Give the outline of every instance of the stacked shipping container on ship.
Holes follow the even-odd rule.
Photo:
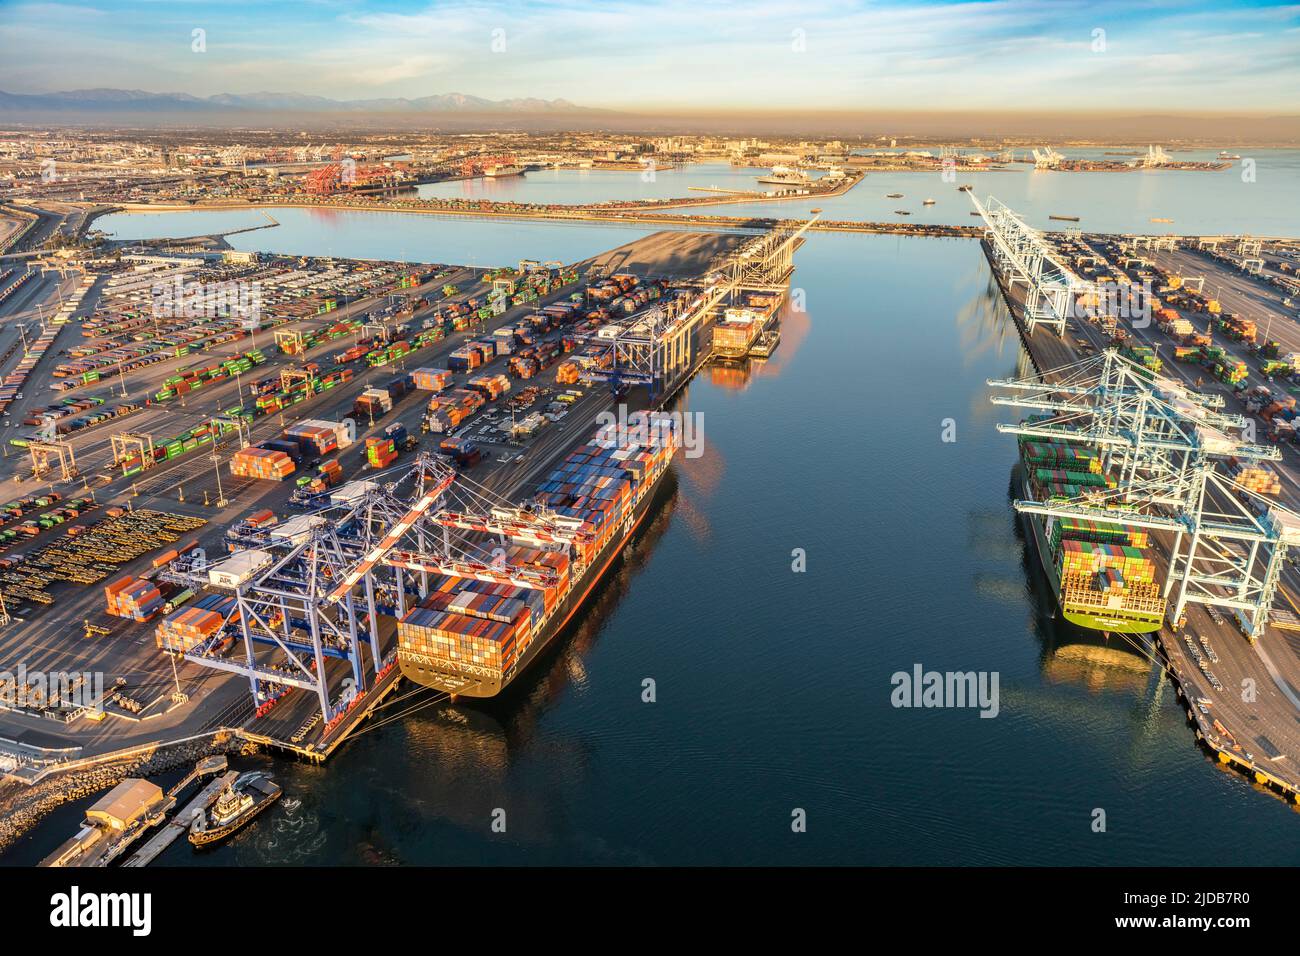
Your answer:
[[[1145,530],[1124,524],[1124,516],[1106,492],[1117,484],[1104,470],[1100,454],[1092,447],[1062,439],[1020,438],[1020,485],[1024,498],[1041,501],[1072,501],[1114,511],[1114,521],[1089,521],[1026,514],[1043,567],[1066,620],[1085,628],[1120,633],[1145,633],[1159,629],[1163,620],[1165,603],[1156,580],[1156,567],[1148,552],[1149,536]]]
[[[405,676],[417,683],[464,696],[489,697],[499,693],[532,662],[569,621],[649,511],[655,491],[670,466],[680,440],[669,417],[655,414],[645,434],[619,444],[617,432],[604,428],[585,445],[568,455],[538,487],[533,503],[544,514],[577,530],[570,545],[560,541],[545,549],[534,539],[514,538],[496,572],[492,556],[499,540],[480,532],[465,532],[464,548],[482,553],[481,573],[435,578],[425,599],[398,623],[399,663]]]

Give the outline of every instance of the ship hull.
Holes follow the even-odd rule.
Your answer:
[[[398,663],[403,676],[415,683],[461,697],[489,698],[497,696],[530,666],[565,628],[653,509],[664,479],[672,468],[668,465],[645,491],[624,524],[623,533],[611,538],[555,608],[540,635],[534,639],[511,670],[501,674],[485,672],[458,672],[449,670],[445,662],[436,661],[414,652],[399,652]]]
[[[1030,531],[1034,546],[1060,612],[1065,620],[1081,628],[1119,634],[1141,634],[1154,632],[1162,626],[1163,619],[1131,612],[1120,611],[1111,613],[1070,608],[1064,604],[1061,597],[1062,583],[1051,554],[1051,550],[1047,540],[1044,517],[1037,515],[1022,515],[1022,520]],[[1027,473],[1022,465],[1017,465],[1016,486],[1024,499],[1032,499],[1033,495],[1027,483]]]
[[[198,831],[192,829],[187,836],[196,850],[212,846],[227,839],[242,829],[279,799],[282,792],[278,786],[272,784],[270,790],[261,793],[252,806],[234,820],[222,826]]]

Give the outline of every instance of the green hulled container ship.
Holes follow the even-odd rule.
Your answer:
[[[1064,619],[1080,627],[1114,633],[1137,634],[1157,631],[1163,623],[1165,606],[1155,564],[1149,553],[1149,535],[1145,530],[1125,524],[1118,510],[1114,521],[1091,521],[1030,514],[1023,516]],[[1076,502],[1096,496],[1096,506],[1108,507],[1103,494],[1116,483],[1104,471],[1097,451],[1076,443],[1021,438],[1015,482],[1023,498],[1036,501],[1069,500]]]

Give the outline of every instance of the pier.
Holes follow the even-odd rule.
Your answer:
[[[1143,638],[1110,635],[1109,640],[1126,642],[1138,654],[1151,660],[1170,679],[1197,744],[1225,767],[1239,772],[1262,789],[1300,804],[1300,655],[1293,635],[1281,629],[1297,618],[1285,610],[1273,610],[1274,623],[1252,632],[1250,609],[1216,608],[1211,597],[1189,605],[1177,621],[1172,610],[1149,644]],[[1029,321],[1026,300],[1033,281],[1009,275],[1005,258],[998,255],[991,237],[980,242],[1037,379],[1049,385],[1061,380],[1062,369],[1077,377],[1080,360],[1115,346],[1099,326],[1088,319],[1062,312],[1060,325]],[[1151,537],[1166,576],[1166,595],[1182,570],[1175,570],[1170,555],[1188,548],[1169,532],[1156,530]],[[1278,600],[1294,611],[1297,605],[1292,593],[1300,593],[1300,577],[1289,563],[1280,563],[1275,584]],[[1186,368],[1167,360],[1164,374],[1193,395],[1202,390]],[[1298,474],[1293,449],[1276,450],[1277,465],[1293,488]],[[1134,324],[1130,331],[1136,340],[1158,348],[1164,342],[1155,325]],[[1213,382],[1202,393],[1231,408],[1238,401],[1230,390]],[[1103,255],[1098,237],[1080,237],[1088,255]],[[1223,275],[1222,283],[1240,289],[1241,278]],[[1218,534],[1231,533],[1223,517]],[[1213,655],[1213,663],[1206,667],[1204,656]],[[1193,561],[1190,551],[1180,562]],[[1294,500],[1294,491],[1283,496]]]
[[[211,806],[218,796],[239,777],[238,771],[227,771],[208,783],[197,795],[167,821],[159,832],[155,834],[138,850],[121,865],[127,867],[142,868],[152,862],[177,840],[186,833],[196,815]],[[222,767],[226,763],[222,758]]]

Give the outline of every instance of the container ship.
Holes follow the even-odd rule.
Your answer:
[[[398,622],[398,662],[404,676],[418,684],[465,697],[494,697],[528,668],[574,616],[645,518],[681,441],[671,416],[652,412],[642,434],[621,435],[609,425],[568,456],[543,480],[524,510],[547,517],[553,526],[571,528],[570,547],[555,539],[556,550],[543,547],[536,529],[510,537],[502,561],[501,539],[477,530],[466,534],[465,548],[481,550],[483,576],[441,575],[430,579],[428,597]]]
[[[747,355],[755,344],[773,323],[784,296],[764,293],[750,293],[743,307],[726,308],[720,321],[715,323],[712,332],[712,352],[719,360],[740,359]]]
[[[1156,578],[1156,566],[1149,553],[1148,531],[1124,524],[1122,514],[1117,512],[1115,521],[1091,521],[1030,514],[1022,516],[1031,529],[1037,551],[1064,618],[1079,627],[1114,633],[1137,634],[1159,630],[1164,618],[1165,603]],[[1016,483],[1023,498],[1036,501],[1067,500],[1077,502],[1095,494],[1097,507],[1106,507],[1104,493],[1116,483],[1104,473],[1100,456],[1092,448],[1064,441],[1046,441],[1021,438]]]
[[[484,176],[490,178],[505,178],[523,175],[526,172],[523,166],[513,164],[507,165],[498,164],[486,167],[483,171]]]

